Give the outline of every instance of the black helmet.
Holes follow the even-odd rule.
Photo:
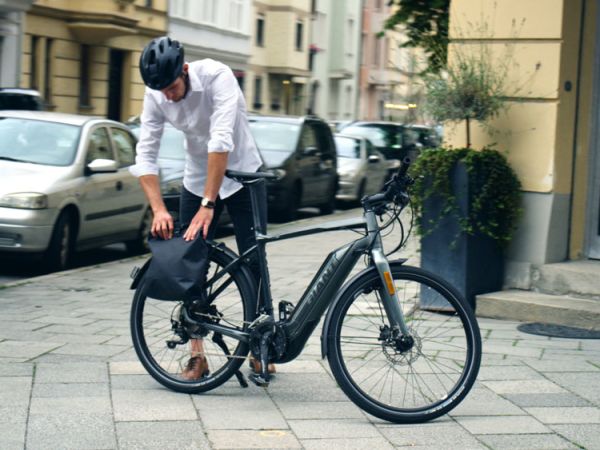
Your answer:
[[[145,85],[155,90],[163,89],[173,83],[182,72],[184,61],[184,51],[183,47],[178,41],[169,39],[171,38],[164,36],[152,40],[144,49],[141,55],[139,65],[141,75]]]

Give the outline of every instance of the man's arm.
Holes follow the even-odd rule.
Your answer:
[[[220,187],[226,170],[228,158],[228,152],[210,152],[208,156],[207,178],[204,191],[204,198],[214,202],[217,198]],[[210,208],[200,207],[187,229],[184,235],[184,239],[188,241],[196,238],[198,232],[202,231],[202,236],[206,239],[209,227],[212,221],[214,214],[214,210]]]
[[[148,200],[153,213],[153,219],[151,229],[152,236],[159,236],[164,239],[168,239],[172,238],[174,226],[172,217],[167,210],[161,194],[159,178],[157,175],[150,174],[148,175],[139,176],[139,181]]]

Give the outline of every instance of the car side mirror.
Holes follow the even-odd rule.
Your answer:
[[[380,162],[380,157],[377,155],[369,155],[368,158],[368,162],[371,163],[376,163]]]
[[[118,171],[118,165],[116,161],[109,159],[95,159],[86,166],[86,170],[88,174],[99,173],[113,173]]]

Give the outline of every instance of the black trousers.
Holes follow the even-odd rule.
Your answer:
[[[249,188],[244,187],[226,199],[217,198],[213,219],[208,232],[208,239],[213,239],[215,235],[219,218],[225,206],[232,220],[239,255],[256,244],[254,229],[253,216]],[[182,227],[189,225],[193,217],[199,210],[202,198],[183,188],[180,199],[180,208],[179,219]],[[261,226],[265,234],[267,229],[267,203],[266,184],[263,180],[255,184],[258,197],[258,208]],[[260,279],[260,269],[254,254],[248,263],[258,283]]]

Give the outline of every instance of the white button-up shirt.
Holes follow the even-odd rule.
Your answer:
[[[137,177],[149,174],[159,175],[159,168],[156,162],[165,121],[185,133],[186,158],[183,183],[186,189],[196,195],[203,196],[207,173],[208,152],[229,152],[227,168],[240,171],[254,172],[261,166],[262,162],[249,128],[244,97],[230,68],[219,62],[209,59],[189,63],[189,76],[190,88],[186,96],[178,102],[169,101],[160,91],[146,88],[141,123],[141,129],[136,151],[136,164],[130,167],[130,172]],[[219,196],[223,199],[230,196],[242,187],[239,183],[225,177],[219,191]]]

